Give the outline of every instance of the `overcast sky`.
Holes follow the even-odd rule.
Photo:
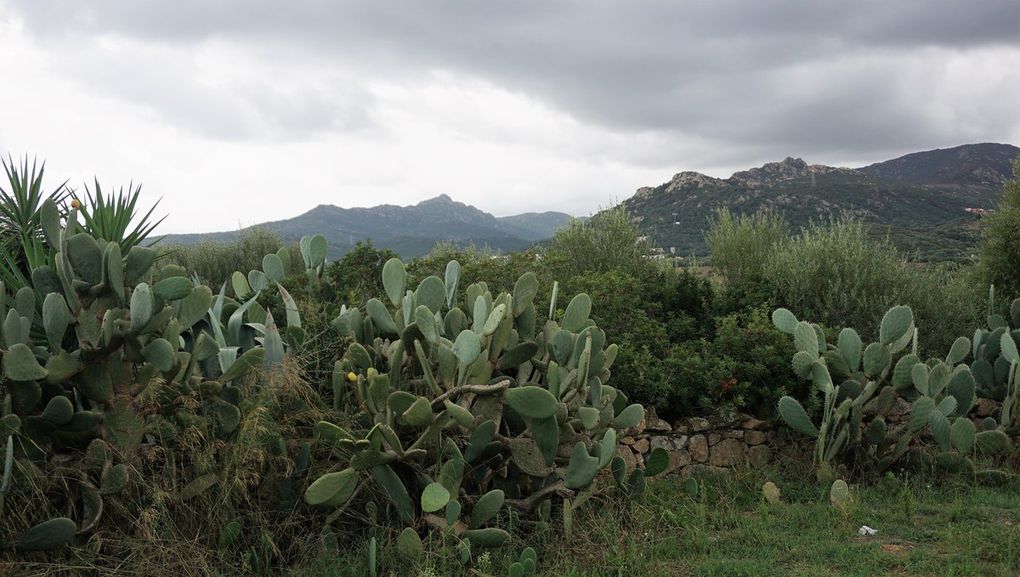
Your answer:
[[[45,157],[52,184],[67,178],[76,186],[95,175],[107,186],[142,181],[146,203],[163,196],[159,211],[169,214],[163,233],[223,230],[296,215],[318,205],[410,204],[443,193],[498,215],[556,209],[580,216],[629,196],[640,186],[660,184],[682,169],[719,175],[793,155],[820,164],[861,165],[914,151],[986,141],[1020,143],[1020,0],[744,1],[433,1],[429,2],[280,0],[0,0],[0,153]]]

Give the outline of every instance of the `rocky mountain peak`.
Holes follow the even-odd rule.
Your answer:
[[[801,158],[788,157],[782,161],[767,163],[761,166],[744,171],[737,172],[732,175],[730,180],[742,182],[748,185],[753,185],[793,179],[805,174],[808,167],[807,163]]]
[[[823,165],[808,165],[802,158],[787,157],[783,161],[767,163],[759,167],[735,173],[727,180],[732,183],[752,187],[756,186],[774,184],[811,175],[818,175],[840,170],[846,170]]]
[[[682,171],[674,176],[668,184],[666,188],[666,192],[672,192],[679,189],[688,188],[701,188],[707,186],[722,184],[722,180],[694,171]]]
[[[455,202],[451,197],[444,193],[429,199],[424,200],[419,202],[417,206],[439,205],[446,204],[454,204]]]

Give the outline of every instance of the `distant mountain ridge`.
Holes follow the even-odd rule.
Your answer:
[[[977,213],[996,207],[1003,182],[1013,177],[1012,160],[1020,155],[1020,148],[1006,144],[983,143],[920,152],[859,168],[811,165],[796,157],[741,171],[723,180],[691,171],[678,172],[671,180],[657,186],[640,188],[623,203],[653,245],[681,256],[707,254],[703,236],[710,220],[721,207],[739,214],[750,214],[763,209],[775,210],[795,227],[847,213],[868,222],[876,234],[887,235],[903,249],[925,260],[959,259],[967,256],[977,240]]]
[[[473,206],[458,202],[444,194],[409,206],[383,205],[368,207],[343,208],[332,205],[321,205],[293,218],[265,223],[258,226],[277,233],[283,240],[294,241],[305,235],[324,233],[330,248],[330,258],[337,258],[353,248],[356,242],[370,239],[376,247],[391,249],[405,257],[425,255],[439,242],[448,241],[461,245],[471,244],[503,251],[519,250],[535,242],[552,237],[556,230],[568,223],[572,216],[558,212],[528,213],[504,217],[496,217]],[[189,245],[204,241],[227,242],[239,237],[244,230],[212,233],[173,235],[167,237],[164,243]]]
[[[895,159],[870,165],[859,169],[861,172],[886,179],[917,184],[950,184],[1001,187],[1004,182],[1013,176],[1012,163],[1020,153],[1020,148],[1010,145],[990,143],[981,143],[909,154]]]
[[[703,233],[718,209],[727,208],[738,214],[749,214],[765,208],[777,211],[794,227],[848,213],[867,222],[876,235],[886,236],[910,254],[924,260],[954,260],[968,257],[977,241],[979,213],[996,207],[1003,183],[1012,177],[1012,160],[1020,155],[1020,148],[1006,144],[983,143],[919,152],[858,168],[815,165],[793,157],[737,172],[724,180],[688,170],[678,173],[669,181],[653,187],[642,187],[623,203],[653,245],[682,256],[707,254]],[[548,239],[573,217],[559,212],[527,213],[499,218],[444,194],[409,206],[385,205],[349,208],[323,204],[293,218],[260,224],[290,242],[309,234],[323,233],[327,238],[332,259],[345,254],[356,242],[371,239],[376,247],[392,249],[406,258],[427,254],[438,242],[483,246],[502,251],[515,251]],[[238,238],[243,231],[167,236],[166,243],[193,244],[204,241],[229,241]]]

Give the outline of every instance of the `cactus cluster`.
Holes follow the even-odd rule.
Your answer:
[[[865,346],[855,330],[847,327],[839,333],[836,343],[827,343],[821,326],[798,320],[790,311],[780,308],[773,313],[773,324],[782,331],[793,335],[797,351],[792,359],[793,368],[799,377],[811,380],[824,396],[820,423],[816,425],[798,401],[790,397],[780,399],[778,409],[781,419],[793,429],[817,439],[814,456],[819,478],[829,480],[834,476],[832,465],[847,458],[867,459],[879,470],[886,470],[906,455],[915,436],[930,432],[941,451],[936,461],[947,466],[973,463],[967,457],[976,449],[994,453],[1008,451],[1009,439],[1000,430],[978,432],[967,416],[976,399],[975,380],[970,368],[963,362],[970,352],[971,342],[965,337],[956,340],[946,358],[923,361],[917,356],[917,332],[910,307],[898,306],[887,311],[880,324],[879,340]],[[911,403],[911,411],[906,423],[895,427],[888,425],[884,417],[893,407],[899,397]]]
[[[349,406],[368,433],[357,434],[330,422],[317,424],[318,441],[331,447],[339,466],[310,485],[304,499],[314,505],[345,508],[362,486],[373,486],[402,524],[418,527],[420,523],[452,533],[461,540],[480,547],[500,546],[510,538],[505,530],[492,526],[506,506],[548,517],[552,498],[560,496],[567,511],[574,496],[590,487],[599,471],[613,464],[614,472],[624,464],[614,462],[618,430],[635,426],[643,417],[642,406],[628,403],[625,394],[607,384],[617,349],[589,317],[592,301],[585,293],[575,296],[557,320],[555,286],[548,320],[540,327],[534,300],[540,287],[534,273],[522,275],[511,292],[493,295],[484,282],[466,287],[464,307],[458,304],[459,263],[451,260],[443,278],[431,276],[409,291],[403,262],[393,258],[382,268],[386,301],[372,298],[363,309],[343,309],[332,325],[353,341],[334,371],[334,395],[340,405]]]
[[[241,378],[251,369],[279,359],[284,347],[272,317],[251,300],[239,302],[189,279],[182,268],[170,265],[154,273],[156,250],[135,245],[124,255],[117,243],[95,238],[81,230],[74,207],[62,222],[56,205],[50,200],[42,208],[44,238],[53,251],[53,267],[43,265],[32,270],[31,283],[9,296],[0,282],[0,347],[3,363],[2,435],[7,443],[7,459],[43,459],[52,451],[70,453],[83,460],[77,490],[84,506],[81,520],[50,520],[28,531],[18,542],[25,549],[59,544],[77,533],[94,529],[102,513],[104,497],[122,492],[131,483],[129,462],[145,442],[172,445],[178,426],[202,422],[208,435],[228,435],[241,422]],[[189,395],[201,401],[198,410],[178,410],[172,400]],[[301,323],[288,309],[288,329]],[[8,489],[11,467],[5,466],[4,495]]]
[[[989,309],[987,319],[988,328],[975,330],[972,351],[974,359],[972,369],[977,385],[977,389],[981,396],[1002,402],[1001,418],[993,425],[989,422],[988,427],[1002,427],[1012,431],[1020,430],[1020,375],[1017,370],[1020,359],[1017,352],[1017,344],[1020,340],[1020,299],[1013,300],[1009,308],[1009,319],[994,312],[994,287],[991,287],[989,298]]]

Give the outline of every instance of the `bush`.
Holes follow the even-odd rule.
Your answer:
[[[358,241],[353,249],[341,258],[328,264],[322,274],[326,282],[320,283],[321,289],[319,296],[320,302],[329,303],[336,307],[342,304],[353,306],[360,305],[372,296],[382,293],[383,288],[381,280],[382,268],[386,261],[398,255],[389,249],[376,249],[369,240],[365,242]]]
[[[886,310],[897,305],[910,305],[916,312],[917,325],[923,332],[921,352],[940,353],[946,351],[959,334],[970,334],[980,323],[985,302],[981,295],[984,290],[973,284],[967,269],[950,265],[921,265],[907,262],[890,242],[870,239],[863,223],[841,219],[826,225],[813,225],[796,237],[770,261],[767,282],[771,286],[776,304],[788,308],[800,317],[813,318],[827,328],[868,327],[861,336],[870,340],[878,337],[874,332]]]
[[[985,284],[993,284],[1000,295],[1009,298],[1020,296],[1020,158],[1014,161],[1014,178],[1006,183],[1003,189],[1003,195],[996,211],[985,219],[980,254],[980,264],[985,280]]]
[[[669,390],[672,386],[663,371],[663,360],[667,355],[671,345],[667,324],[660,316],[660,309],[642,298],[647,287],[636,278],[620,271],[592,273],[567,279],[561,288],[563,296],[585,292],[599,305],[592,313],[593,318],[607,333],[613,336],[620,349],[612,371],[614,384],[634,400],[663,409],[668,407]]]
[[[634,274],[650,265],[647,259],[649,246],[624,207],[618,206],[601,212],[587,221],[576,219],[555,234],[547,254],[548,261],[547,266],[561,278],[568,278],[590,272],[620,271]]]
[[[264,228],[255,227],[243,230],[236,241],[226,242],[204,241],[195,245],[168,245],[162,248],[161,258],[164,264],[175,264],[196,275],[204,282],[214,287],[218,287],[229,280],[231,273],[237,270],[245,271],[255,269],[261,269],[263,257],[268,254],[275,253],[283,246],[283,242],[277,234]],[[301,258],[296,246],[291,248],[292,263],[301,263]]]
[[[431,274],[444,278],[447,263],[454,259],[461,265],[460,280],[461,291],[472,283],[483,282],[494,292],[511,290],[519,277],[526,272],[532,271],[539,277],[543,293],[551,290],[553,279],[543,266],[543,260],[540,250],[528,250],[504,255],[485,248],[479,248],[473,245],[462,247],[446,242],[437,244],[429,254],[408,264],[409,282],[419,282]]]
[[[774,328],[763,308],[712,318],[713,290],[708,280],[686,271],[646,269],[642,274],[633,275],[617,271],[579,275],[563,283],[564,293],[587,292],[599,306],[592,316],[608,333],[615,335],[620,348],[613,372],[615,384],[634,400],[654,407],[666,418],[704,413],[725,406],[767,417],[773,415],[776,401],[785,394],[809,401],[811,389],[798,383],[789,367],[788,359],[793,350],[784,335]]]
[[[721,209],[710,225],[705,240],[710,252],[711,264],[726,278],[735,284],[755,283],[763,278],[769,258],[789,241],[788,226],[780,216],[768,211],[759,212],[753,215],[735,216],[726,209]]]
[[[666,362],[666,376],[673,384],[664,409],[671,414],[703,414],[714,411],[721,407],[728,407],[765,417],[774,415],[776,401],[785,394],[810,402],[812,391],[810,387],[797,382],[788,361],[793,349],[785,336],[774,328],[762,308],[747,313],[729,315],[718,319],[714,337],[685,342],[672,349]]]
[[[794,237],[779,238],[781,221],[764,215],[736,218],[721,212],[708,234],[713,251],[712,257],[725,281],[716,303],[716,314],[744,312],[759,306],[782,306],[831,328],[852,326],[876,327],[885,311],[898,304],[908,304],[915,310],[918,326],[923,329],[922,349],[928,351],[946,351],[959,334],[973,331],[981,321],[984,302],[980,285],[966,266],[954,265],[929,266],[908,262],[888,240],[874,238],[863,223],[848,219],[812,224]],[[865,333],[864,338],[875,338],[875,334]],[[742,255],[757,255],[745,259]]]
[[[929,355],[944,354],[959,336],[971,336],[976,328],[984,326],[987,309],[988,294],[987,286],[977,280],[973,266],[946,264],[918,267],[906,267],[905,274],[908,280],[900,302],[909,305],[913,310],[916,323],[919,329],[919,349]]]
[[[614,337],[620,349],[613,371],[613,378],[617,386],[633,399],[661,410],[664,416],[677,415],[678,403],[674,402],[676,382],[668,373],[666,360],[677,343],[710,335],[713,324],[710,312],[713,294],[710,282],[687,271],[649,267],[637,274],[630,274],[620,271],[589,273],[567,279],[562,285],[563,294],[588,293],[599,306],[592,314],[594,320]]]
[[[768,261],[766,276],[780,306],[784,306],[802,317],[815,319],[823,325],[835,327],[850,326],[874,327],[887,309],[899,303],[906,291],[909,280],[906,274],[907,266],[891,243],[871,241],[862,223],[850,220],[838,220],[825,224],[812,224],[796,236]]]

